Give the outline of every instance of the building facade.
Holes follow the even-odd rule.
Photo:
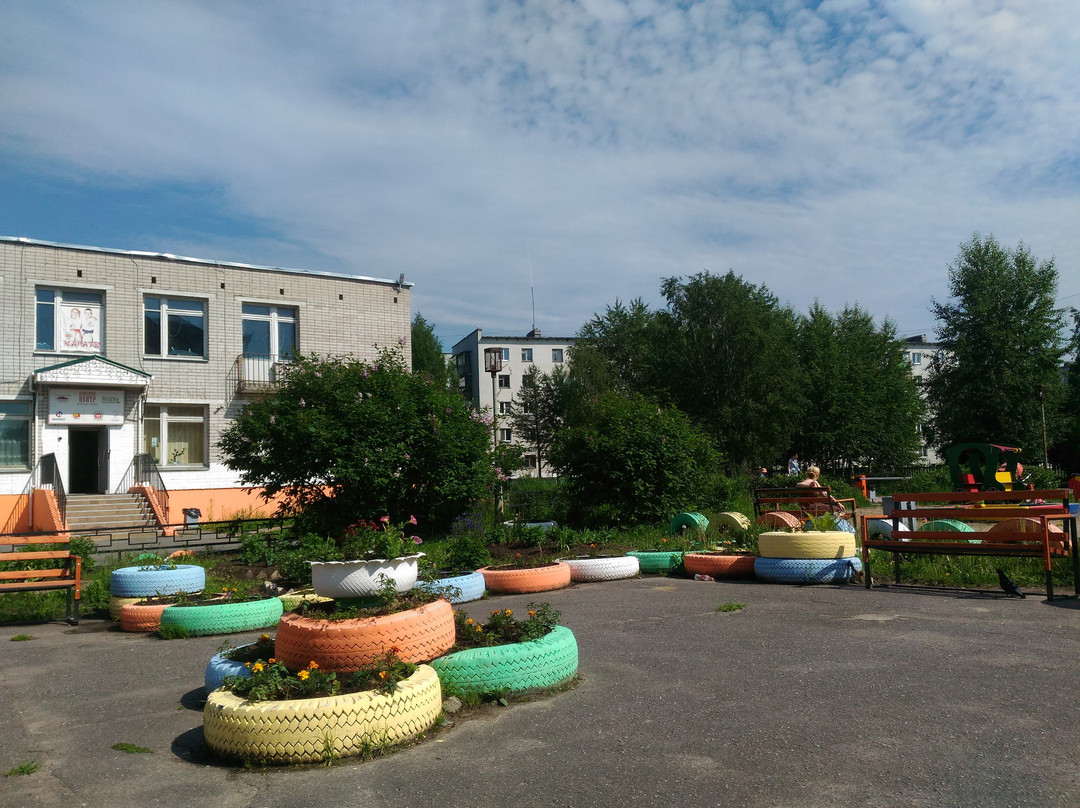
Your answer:
[[[522,379],[526,371],[534,367],[543,373],[550,374],[557,368],[567,367],[574,341],[571,337],[545,337],[535,328],[524,337],[502,336],[484,336],[481,330],[477,329],[453,346],[452,353],[461,391],[476,409],[487,409],[493,413],[498,442],[519,445],[525,449],[526,474],[536,476],[541,470],[539,463],[543,461],[542,473],[546,476],[552,472],[542,457],[539,462],[533,447],[529,446],[521,436],[515,433],[509,419],[518,403]],[[486,349],[498,349],[502,368],[494,376],[485,370],[485,353]]]
[[[399,347],[409,356],[411,283],[379,279],[0,237],[0,285],[5,326],[0,360],[0,532],[37,530],[34,489],[55,484],[71,495],[125,491],[135,481],[136,457],[152,459],[161,484],[170,491],[168,521],[178,521],[182,509],[199,508],[205,518],[221,518],[244,509],[257,512],[262,503],[226,468],[216,445],[218,436],[249,399],[273,387],[284,366],[297,354],[349,354],[373,360],[380,347]]]
[[[933,357],[943,349],[938,343],[929,341],[925,335],[917,335],[905,338],[904,359],[908,364],[911,372],[918,382],[921,390]],[[927,442],[920,424],[921,455],[924,462],[928,464],[938,464],[944,461]]]

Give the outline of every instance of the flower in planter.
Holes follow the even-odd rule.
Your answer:
[[[537,604],[530,602],[527,606],[527,617],[521,620],[515,619],[511,609],[493,611],[487,623],[481,625],[460,611],[455,611],[455,621],[457,628],[456,648],[487,647],[540,640],[559,624],[561,614],[546,602]]]
[[[406,536],[404,524],[414,525],[418,523],[413,515],[403,524],[392,524],[388,515],[379,518],[379,524],[362,521],[350,526],[340,542],[346,560],[361,560],[369,558],[392,559],[409,555],[414,552],[414,548],[422,543],[422,539],[416,535]]]
[[[225,689],[245,698],[248,702],[273,701],[324,697],[371,690],[388,696],[396,691],[398,683],[412,676],[418,665],[400,660],[394,647],[369,666],[352,673],[339,675],[322,671],[314,660],[301,670],[294,672],[273,658],[244,663],[252,675],[246,678],[234,676],[226,677],[223,683]]]

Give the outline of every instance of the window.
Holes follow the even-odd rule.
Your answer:
[[[512,406],[511,402],[499,402],[499,415],[510,415],[512,412]]]
[[[511,442],[512,438],[512,430],[508,428],[499,428],[499,438],[501,442],[506,443]]]
[[[552,362],[556,363],[560,363],[564,362],[564,353],[563,349],[553,348],[551,352],[552,356]]]
[[[509,389],[511,385],[510,384],[510,375],[499,375],[498,380],[498,387],[501,389]]]
[[[206,319],[205,305],[203,301],[191,299],[147,296],[144,300],[144,353],[149,356],[189,357],[202,358],[206,355],[205,323]]]
[[[289,360],[295,355],[297,344],[297,311],[293,308],[247,303],[242,304],[243,331],[242,335],[244,356],[268,357],[271,361]]]
[[[526,468],[536,468],[537,464],[537,459],[536,455],[532,454],[527,454],[523,456],[523,462]]]
[[[510,359],[510,348],[502,348],[502,358],[504,362],[508,362]]]
[[[521,348],[521,358],[522,362],[526,362],[530,363],[533,362],[533,348]]]
[[[29,459],[31,403],[27,401],[10,401],[0,401],[0,467],[29,468]]]
[[[921,353],[917,352],[913,352],[911,355],[911,362],[913,366],[921,365],[922,359]]]
[[[38,288],[35,293],[36,335],[36,350],[72,353],[102,353],[104,323],[102,319],[103,293],[60,289]]]
[[[206,466],[206,408],[198,405],[155,405],[147,404],[144,413],[144,451],[150,454],[160,466]]]

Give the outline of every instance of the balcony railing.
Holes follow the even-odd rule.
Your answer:
[[[242,354],[235,359],[234,368],[237,381],[236,392],[241,393],[263,391],[273,389],[281,380],[286,369],[291,364],[278,355],[254,354]]]

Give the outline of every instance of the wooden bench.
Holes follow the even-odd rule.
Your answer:
[[[51,550],[36,550],[18,549],[37,544],[69,544],[69,538],[37,535],[28,536],[5,535],[0,541],[11,550],[0,551],[0,592],[67,589],[66,620],[71,625],[78,625],[81,591],[81,557],[72,554],[70,548]],[[50,561],[39,569],[24,562]],[[17,569],[2,569],[14,565]]]
[[[1025,491],[926,493],[899,493],[892,496],[892,510],[885,520],[891,522],[891,535],[876,534],[867,527],[874,517],[864,517],[862,521],[862,558],[865,569],[869,569],[869,550],[876,549],[894,553],[896,584],[900,583],[901,554],[963,555],[1042,558],[1045,573],[1047,600],[1054,599],[1051,561],[1055,558],[1071,558],[1075,590],[1080,593],[1080,558],[1077,554],[1076,512],[1070,508],[1068,489],[1049,490]],[[935,528],[949,527],[941,524],[941,520],[994,523],[990,531],[965,532],[953,529],[920,530],[918,523],[937,522]],[[901,523],[911,519],[915,530],[906,530]],[[873,584],[868,573],[864,583],[868,589]],[[1052,528],[1060,525],[1060,533]]]
[[[756,519],[768,511],[786,511],[796,514],[801,521],[828,513],[842,514],[854,522],[856,511],[856,502],[854,498],[837,499],[832,496],[830,486],[815,487],[763,488],[756,488],[753,493],[753,504]],[[843,506],[848,502],[848,508]]]

